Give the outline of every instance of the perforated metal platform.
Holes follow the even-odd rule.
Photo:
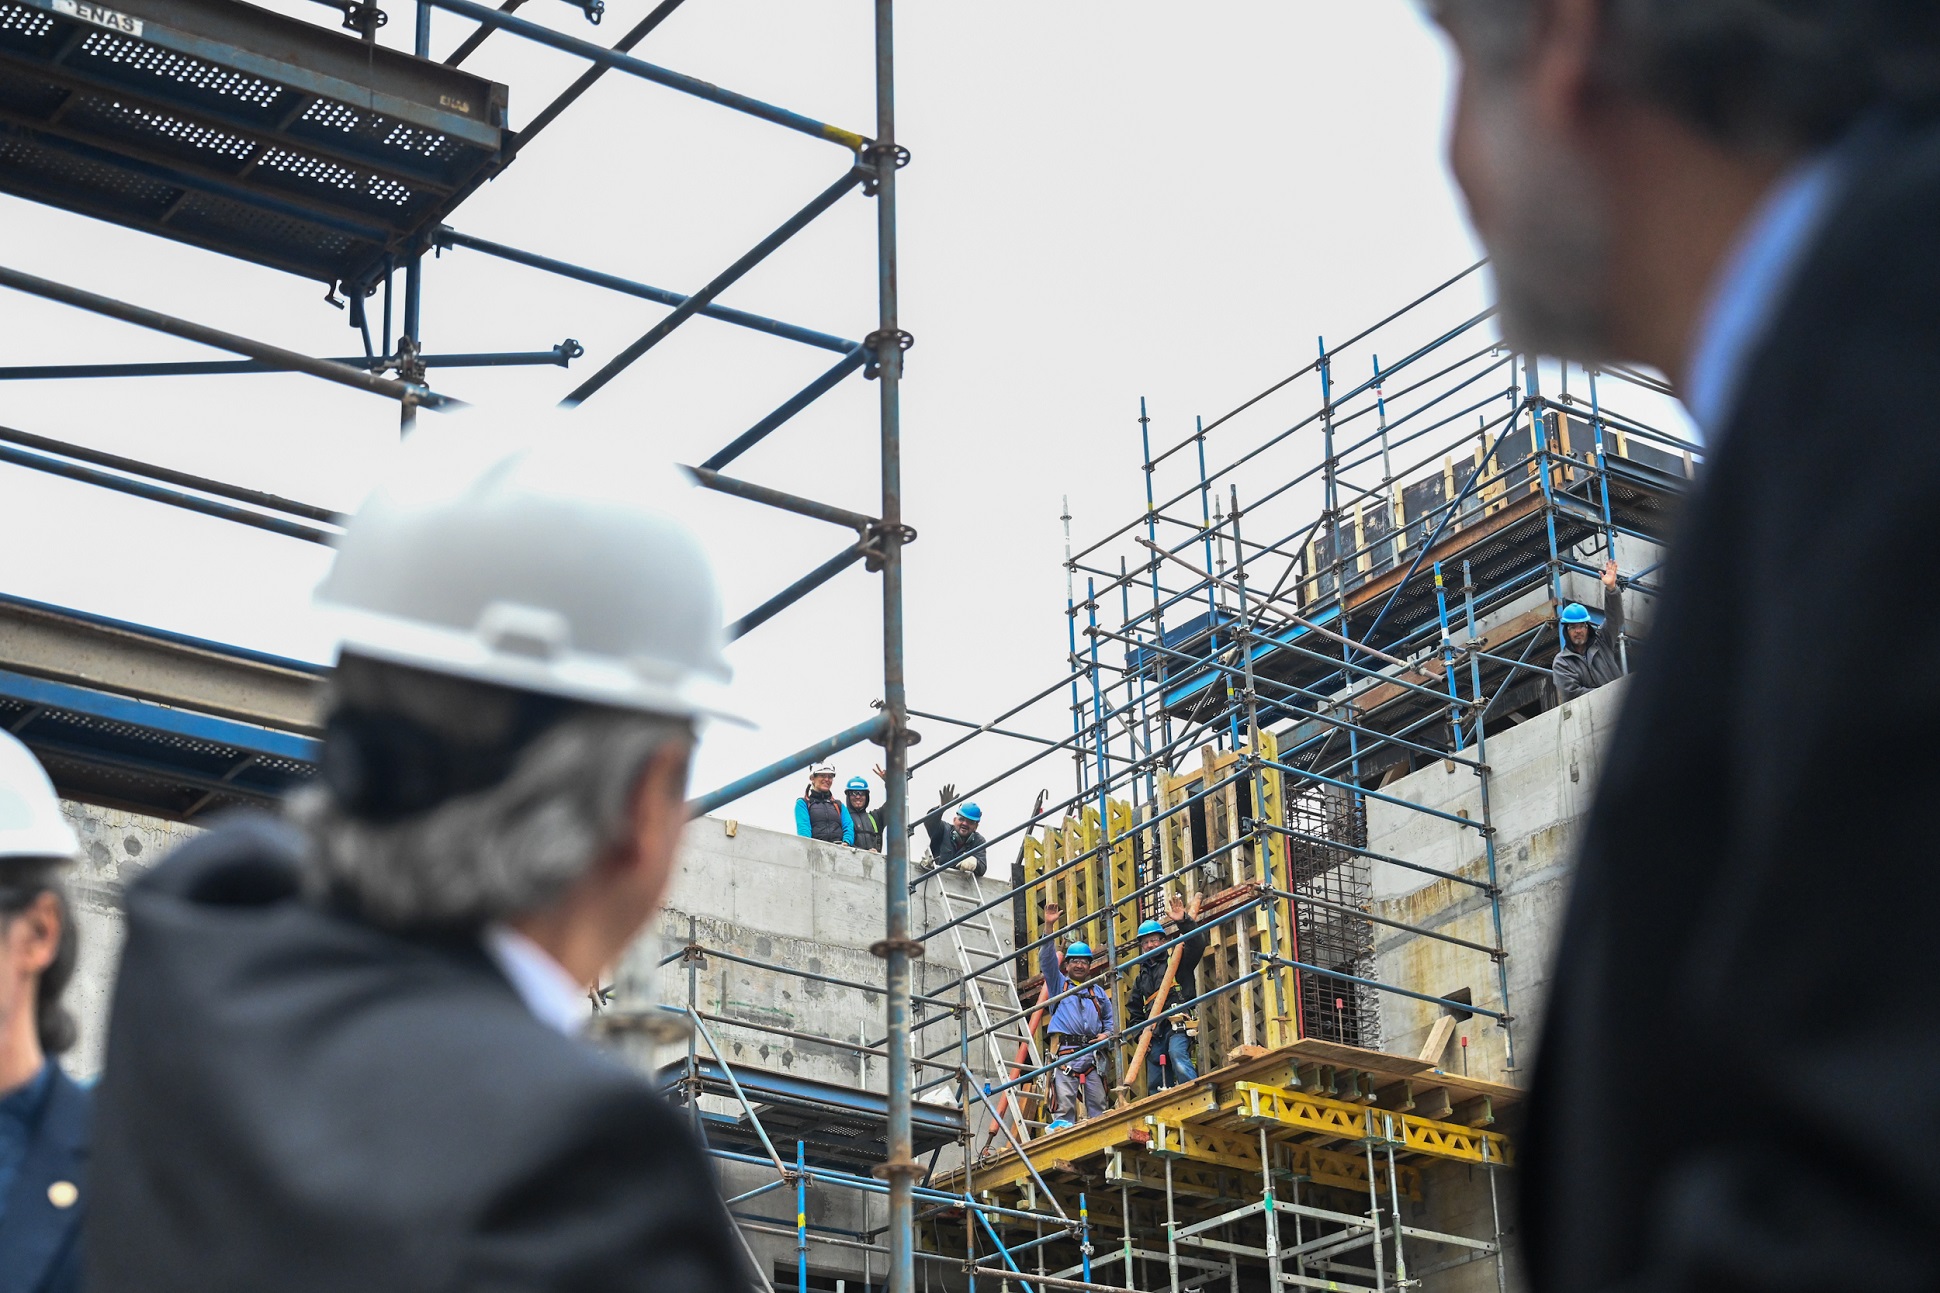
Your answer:
[[[0,190],[359,291],[497,168],[505,133],[507,89],[494,82],[234,0],[118,0],[119,9],[77,0],[0,0]]]
[[[232,806],[267,806],[313,776],[317,745],[313,739],[0,669],[0,724],[20,737],[45,765],[62,796],[188,821]]]

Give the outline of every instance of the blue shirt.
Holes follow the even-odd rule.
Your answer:
[[[25,1083],[0,1097],[0,1220],[4,1220],[6,1199],[33,1142],[51,1084],[52,1060],[44,1060],[39,1070]]]
[[[1112,1001],[1095,977],[1079,987],[1077,992],[1054,1005],[1047,1032],[1063,1034],[1083,1045],[1113,1031]],[[1051,996],[1058,996],[1072,986],[1064,974],[1054,940],[1042,944],[1039,950],[1041,971]]]
[[[1863,124],[1838,144],[1794,166],[1770,189],[1737,237],[1702,310],[1690,362],[1684,404],[1710,443],[1715,445],[1732,416],[1746,368],[1850,176],[1853,161],[1873,129]]]

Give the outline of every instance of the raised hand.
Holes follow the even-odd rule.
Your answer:
[[[953,783],[946,783],[940,789],[940,804],[947,805],[955,796],[955,789]]]
[[[1056,902],[1048,902],[1045,908],[1044,919],[1047,928],[1054,928],[1060,923],[1062,914],[1061,908]]]

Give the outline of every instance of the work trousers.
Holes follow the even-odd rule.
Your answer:
[[[1149,1092],[1193,1081],[1197,1075],[1192,1056],[1192,1038],[1174,1026],[1161,1038],[1155,1039],[1148,1049],[1146,1061],[1146,1090]]]
[[[1102,1114],[1106,1108],[1106,1094],[1101,1075],[1095,1065],[1082,1073],[1074,1072],[1068,1065],[1053,1070],[1052,1099],[1054,1118],[1074,1122]]]

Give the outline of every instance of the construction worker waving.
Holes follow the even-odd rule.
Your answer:
[[[1061,965],[1054,935],[1063,915],[1058,904],[1048,903],[1045,910],[1046,940],[1040,948],[1040,967],[1051,998],[1057,998],[1070,989],[1072,994],[1055,1003],[1049,1023],[1049,1052],[1055,1057],[1081,1050],[1116,1031],[1111,997],[1093,976],[1093,954],[1088,944],[1073,941],[1064,951]],[[1070,1059],[1052,1070],[1052,1121],[1046,1129],[1054,1131],[1105,1112],[1107,1091],[1098,1067],[1105,1056],[1102,1049]]]

